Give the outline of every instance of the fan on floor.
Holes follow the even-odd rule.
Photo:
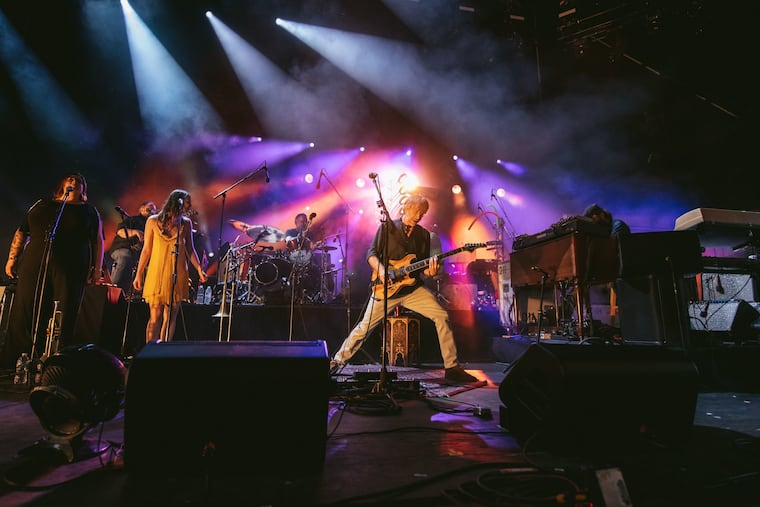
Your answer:
[[[99,423],[111,420],[118,414],[124,396],[126,368],[116,356],[94,344],[64,347],[43,363],[40,383],[31,391],[29,399],[30,405],[45,430],[50,434],[50,438],[36,443],[33,448],[52,447],[64,454],[68,462],[100,454],[108,447],[102,442],[90,442],[84,438],[85,432]]]

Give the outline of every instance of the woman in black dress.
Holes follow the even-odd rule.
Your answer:
[[[85,178],[80,173],[71,173],[61,179],[51,199],[41,198],[28,210],[14,236],[5,268],[6,275],[17,281],[15,295],[10,313],[8,333],[0,359],[4,367],[12,367],[22,352],[31,352],[34,330],[38,331],[34,357],[40,357],[45,348],[47,327],[54,308],[54,301],[60,301],[61,318],[59,347],[72,344],[75,323],[86,285],[98,281],[102,275],[103,247],[102,223],[97,209],[87,202],[87,186]],[[56,231],[49,242],[54,226]]]

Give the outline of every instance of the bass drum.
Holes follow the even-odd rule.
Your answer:
[[[258,264],[255,268],[253,273],[254,279],[264,291],[276,291],[281,289],[285,286],[292,271],[292,265],[288,260],[279,258],[270,258]]]

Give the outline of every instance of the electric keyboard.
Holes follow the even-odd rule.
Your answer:
[[[717,247],[731,247],[736,249],[751,245],[760,246],[760,212],[755,211],[733,210],[710,208],[696,208],[678,217],[675,222],[674,230],[694,230],[698,233],[702,246]]]

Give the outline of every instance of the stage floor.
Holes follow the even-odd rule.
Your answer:
[[[601,470],[619,471],[635,506],[692,505],[757,506],[760,463],[760,394],[706,391],[699,392],[693,426],[686,448],[675,450],[646,444],[621,453],[584,449],[569,454],[544,450],[526,442],[521,442],[500,426],[500,387],[508,366],[497,362],[469,363],[463,366],[481,382],[467,386],[446,385],[440,363],[388,368],[398,379],[381,390],[373,379],[383,370],[379,364],[349,365],[330,383],[324,459],[317,471],[295,472],[298,463],[314,461],[307,451],[293,453],[292,439],[308,430],[313,423],[302,395],[309,389],[287,388],[286,375],[299,376],[296,370],[233,388],[246,392],[238,407],[229,407],[219,417],[257,421],[256,427],[269,426],[270,430],[237,435],[243,445],[260,442],[263,452],[250,456],[251,464],[261,472],[216,476],[207,481],[197,477],[138,481],[124,468],[125,436],[125,410],[120,410],[115,418],[89,431],[86,438],[106,443],[109,449],[99,456],[62,464],[57,453],[47,451],[29,452],[30,446],[46,435],[28,402],[28,386],[13,385],[8,371],[0,378],[0,464],[4,480],[0,492],[0,505],[58,506],[219,505],[322,505],[372,503],[380,505],[537,505],[539,498],[576,490],[597,505],[604,505],[596,473]],[[292,453],[293,471],[267,472],[266,452]],[[156,419],[155,430],[170,440],[181,430]],[[287,417],[266,402],[273,394],[286,408]],[[204,400],[197,400],[196,411],[204,408]]]

